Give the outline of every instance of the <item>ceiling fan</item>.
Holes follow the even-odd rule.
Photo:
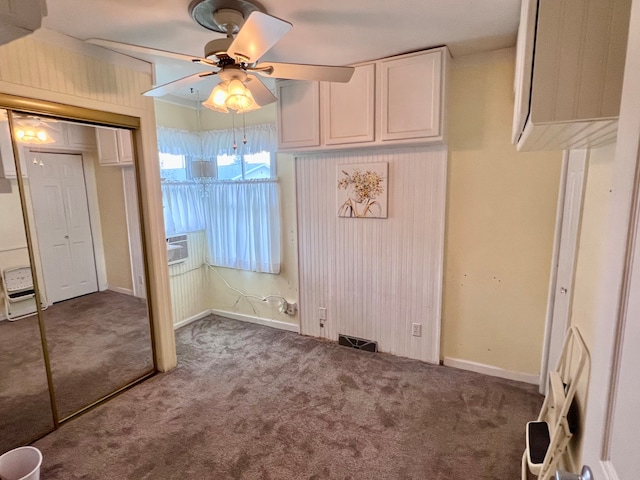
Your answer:
[[[156,97],[163,96],[208,76],[217,75],[220,81],[203,105],[214,110],[226,112],[231,109],[239,113],[249,111],[278,100],[257,75],[274,78],[304,80],[314,80],[345,83],[349,81],[354,71],[353,67],[260,62],[261,57],[279,41],[292,27],[290,23],[265,13],[264,8],[257,3],[244,0],[193,0],[189,6],[189,12],[193,20],[206,29],[225,34],[226,38],[214,39],[205,45],[203,57],[194,56],[101,39],[88,39],[89,43],[113,49],[155,55],[197,63],[211,68],[211,70],[190,75],[145,91],[144,95]]]

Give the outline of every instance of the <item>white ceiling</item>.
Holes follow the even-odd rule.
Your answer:
[[[308,0],[264,0],[260,3],[268,13],[292,23],[294,27],[262,59],[281,62],[338,65],[345,65],[447,44],[454,57],[477,52],[497,49],[514,45],[519,18],[520,0],[404,0],[391,7],[389,0],[327,0],[312,2]],[[43,27],[80,39],[100,38],[193,55],[203,56],[204,44],[223,35],[205,29],[194,22],[188,12],[189,0],[47,0],[48,13],[43,22]],[[128,54],[156,63],[156,82],[162,84],[205,69],[185,62]],[[196,86],[196,90],[208,93],[211,88],[204,82]],[[188,88],[179,93],[189,97]]]

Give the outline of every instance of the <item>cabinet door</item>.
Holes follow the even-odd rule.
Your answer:
[[[319,82],[313,82],[289,80],[277,82],[278,110],[278,126],[279,148],[285,148],[311,147],[320,145],[319,110]]]
[[[100,165],[117,165],[119,162],[119,150],[116,132],[115,129],[100,127],[96,127],[96,137],[99,161]]]
[[[117,140],[118,146],[119,164],[129,165],[133,163],[132,131],[124,129],[118,129],[117,132]]]
[[[324,144],[329,145],[370,142],[374,140],[375,73],[375,64],[357,66],[349,83],[335,83],[323,82],[323,96],[322,100],[323,108],[323,128]]]
[[[380,122],[381,128],[380,137],[381,141],[436,137],[441,135],[441,89],[442,67],[442,50],[434,52],[426,53],[419,53],[394,59],[380,61],[379,83],[380,87]]]
[[[74,124],[66,124],[67,139],[69,147],[79,147],[96,148],[96,137],[93,131],[95,128],[82,125]]]

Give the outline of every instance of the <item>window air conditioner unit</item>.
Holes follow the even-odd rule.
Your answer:
[[[187,260],[189,256],[188,239],[187,235],[175,235],[177,236],[168,237],[166,240],[167,245],[168,265],[172,265],[183,262]]]

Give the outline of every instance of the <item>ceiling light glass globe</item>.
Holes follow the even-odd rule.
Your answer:
[[[228,91],[229,95],[245,95],[246,90],[247,90],[243,83],[239,80],[238,79],[234,79],[232,80],[231,80],[228,87]]]

